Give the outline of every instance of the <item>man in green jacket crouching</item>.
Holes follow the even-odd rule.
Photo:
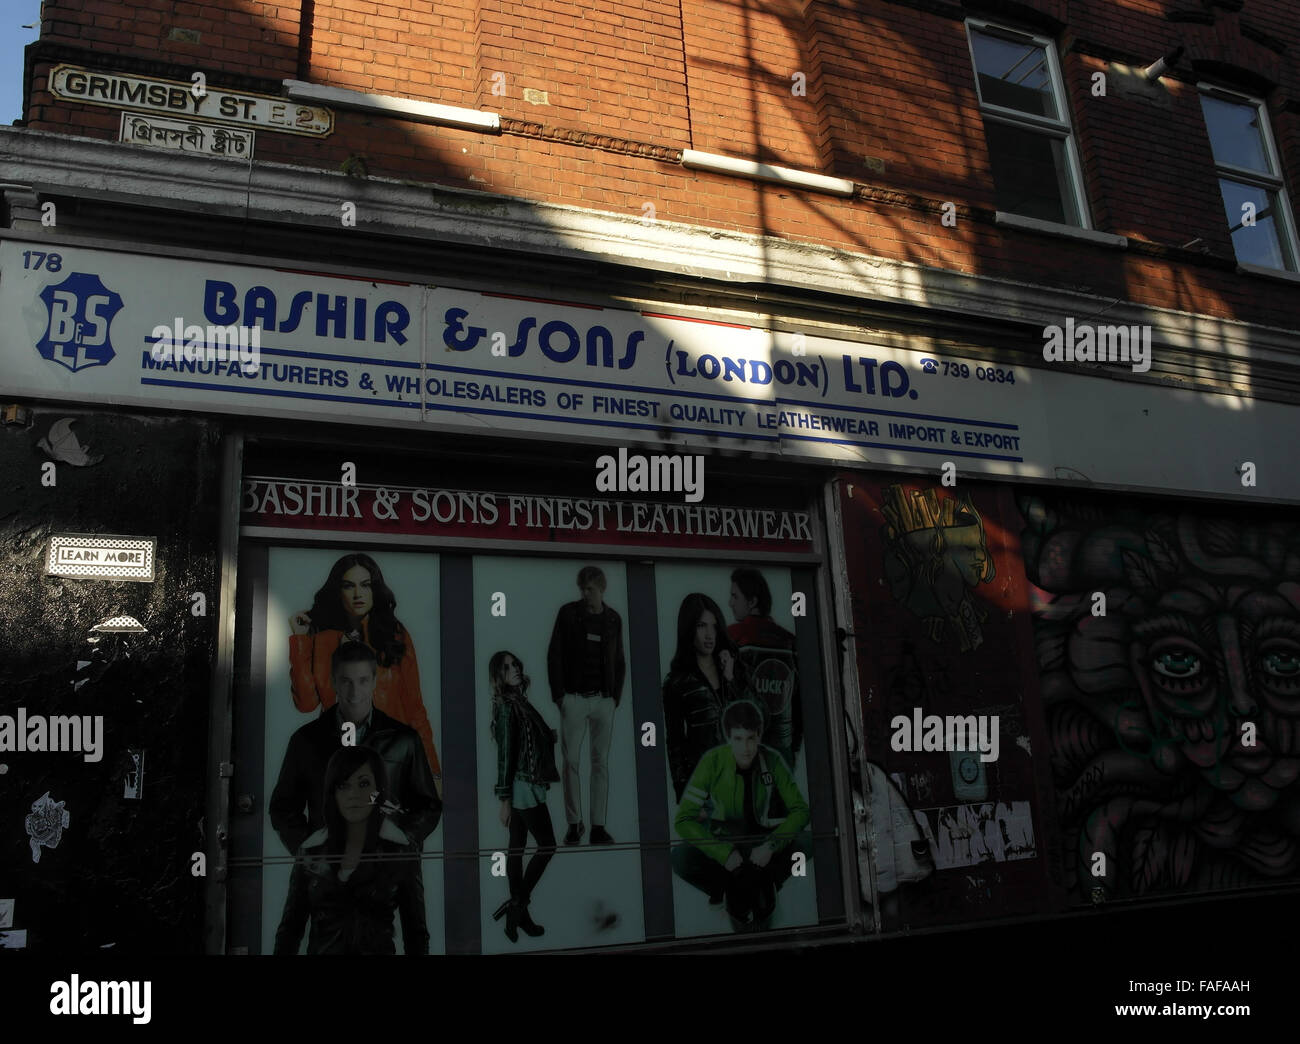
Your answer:
[[[763,728],[762,712],[755,703],[743,699],[727,706],[720,722],[728,742],[706,752],[699,760],[684,791],[675,820],[676,833],[687,843],[673,847],[673,868],[681,878],[707,894],[712,905],[725,901],[736,931],[750,931],[766,927],[775,908],[776,892],[792,874],[798,852],[809,859],[810,846],[803,830],[809,820],[809,808],[784,759],[774,750],[759,743]],[[785,807],[785,817],[775,821],[769,813],[778,794]]]

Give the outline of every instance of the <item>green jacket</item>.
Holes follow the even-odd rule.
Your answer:
[[[736,848],[727,838],[744,832],[745,818],[743,806],[744,782],[729,744],[715,747],[702,756],[685,789],[675,820],[677,834],[683,839],[697,844],[700,852],[724,865]],[[761,746],[755,760],[752,790],[755,818],[762,829],[769,831],[765,844],[778,852],[788,846],[810,819],[809,808],[784,760],[771,747]],[[769,815],[773,794],[778,792],[788,811],[783,819],[774,822]],[[710,822],[701,822],[699,816],[706,799],[712,801]]]

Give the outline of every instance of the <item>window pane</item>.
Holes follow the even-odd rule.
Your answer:
[[[1054,96],[1046,51],[1041,46],[1021,44],[973,31],[972,38],[976,69],[983,101],[1024,112],[1059,119],[1060,115]]]
[[[1261,109],[1254,105],[1233,103],[1202,94],[1201,101],[1216,163],[1227,164],[1268,174],[1275,174],[1268,160],[1259,124]]]
[[[991,121],[984,121],[995,187],[997,208],[1011,213],[1066,224],[1079,225],[1079,217],[1071,187],[1064,140]]]
[[[1236,259],[1241,262],[1281,269],[1289,269],[1290,251],[1279,234],[1277,194],[1266,189],[1220,178],[1220,184]],[[1254,227],[1243,224],[1243,204],[1247,202],[1253,203],[1255,208]]]

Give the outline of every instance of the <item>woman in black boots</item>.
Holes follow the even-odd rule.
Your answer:
[[[491,733],[498,749],[496,795],[500,800],[500,820],[509,830],[507,874],[511,895],[494,913],[494,921],[506,916],[506,936],[515,943],[519,928],[532,937],[543,935],[544,929],[533,921],[528,910],[531,895],[555,852],[556,843],[547,802],[549,783],[560,781],[554,758],[555,734],[526,696],[530,682],[518,658],[506,650],[493,654],[489,666],[492,706]],[[522,856],[529,832],[538,846],[524,871]]]

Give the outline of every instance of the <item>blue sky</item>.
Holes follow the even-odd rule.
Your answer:
[[[39,38],[39,26],[40,0],[0,0],[0,125],[8,125],[22,116],[23,72],[23,53],[26,46]],[[37,22],[37,28],[25,29],[20,27]]]

